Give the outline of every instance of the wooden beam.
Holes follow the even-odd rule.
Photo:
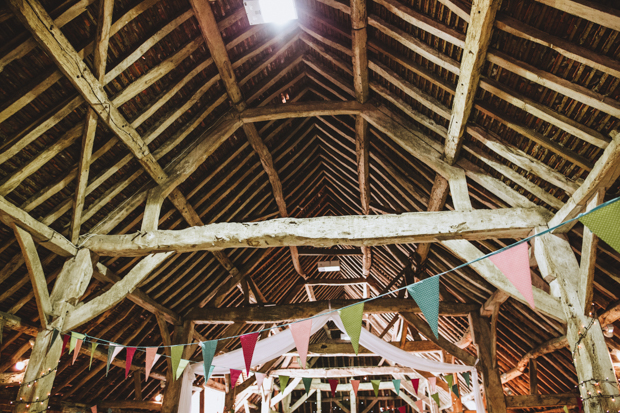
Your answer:
[[[322,116],[352,115],[356,115],[366,108],[372,110],[368,105],[363,105],[356,101],[345,101],[343,102],[309,102],[289,103],[282,105],[265,106],[256,108],[249,108],[242,112],[241,116],[244,123],[253,123],[258,122],[292,118]]]
[[[537,395],[538,393],[538,386],[537,363],[537,359],[535,358],[531,358],[529,364],[529,379],[530,391],[530,395]]]
[[[539,408],[553,406],[568,406],[572,407],[578,405],[578,394],[569,393],[567,394],[556,394],[534,395],[528,395],[506,396],[506,404],[509,409]]]
[[[547,341],[526,353],[517,363],[516,367],[502,374],[501,378],[503,384],[521,375],[525,370],[531,360],[554,351],[558,349],[566,347],[568,343],[566,336],[561,336]]]
[[[81,245],[102,256],[137,256],[164,251],[184,252],[202,250],[216,250],[245,247],[262,248],[278,246],[315,246],[322,247],[336,245],[384,245],[398,243],[436,242],[447,239],[476,239],[525,237],[535,226],[544,225],[551,215],[542,208],[523,209],[519,208],[507,208],[494,210],[454,211],[407,213],[398,215],[325,217],[311,218],[287,218],[251,223],[218,223],[181,230],[151,231],[148,236],[136,238],[134,234],[128,235],[91,235]]]
[[[594,287],[594,276],[596,264],[598,237],[584,225],[582,239],[582,245],[579,278],[579,297],[580,303],[584,311],[584,315],[590,315],[592,310]],[[589,211],[601,204],[604,200],[604,192],[600,189],[588,204],[586,210]]]
[[[369,93],[368,78],[367,39],[367,26],[368,22],[366,1],[361,0],[351,0],[351,29],[353,60],[353,79],[356,98],[358,102],[365,103],[368,98]]]
[[[356,116],[355,133],[355,139],[358,181],[360,193],[360,200],[363,215],[370,215],[370,176],[369,153],[369,133],[368,122],[360,115]],[[361,249],[363,254],[362,265],[362,274],[366,279],[370,274],[370,270],[372,263],[371,251],[370,247],[362,246]],[[353,3],[363,3],[362,0],[354,0]],[[365,12],[365,5],[362,6]],[[358,101],[362,102],[358,96]],[[354,27],[354,34],[356,29]],[[365,31],[365,25],[363,30]]]
[[[616,31],[620,31],[620,11],[616,9],[598,4],[594,2],[586,0],[535,0],[538,2],[590,21],[612,29]]]
[[[308,356],[317,357],[357,357],[354,352],[350,343],[332,342],[322,342],[324,343],[309,344]],[[412,353],[424,353],[436,351],[440,351],[442,349],[436,344],[429,340],[423,340],[421,341],[409,341],[405,342],[405,346],[400,348],[403,350]],[[359,347],[358,357],[375,356],[375,354],[366,349],[362,346]],[[285,355],[290,356],[297,357],[298,353],[293,350]],[[392,342],[390,343],[396,347],[400,347],[400,342]]]
[[[382,367],[353,367],[331,368],[303,369],[279,369],[273,370],[269,373],[274,377],[281,375],[300,378],[304,377],[321,378],[339,378],[369,375],[400,374],[412,374],[417,371],[408,367],[398,367],[384,366]]]
[[[162,403],[151,401],[126,400],[114,401],[108,401],[104,400],[97,403],[97,407],[100,409],[123,409],[140,410],[144,410],[161,411],[162,407]]]
[[[316,285],[327,286],[335,286],[354,285],[367,284],[368,282],[366,278],[353,278],[349,279],[307,279],[305,283],[307,285],[318,286]]]
[[[301,247],[297,249],[300,256],[358,256],[362,255],[361,249],[357,248],[307,248]]]
[[[294,304],[286,304],[270,307],[237,307],[215,308],[195,308],[187,314],[186,319],[192,320],[197,324],[222,324],[241,323],[260,324],[304,319],[330,308],[337,309],[353,304],[358,300],[333,300],[329,301],[319,301]],[[387,298],[382,298],[367,302],[364,306],[364,314],[376,314],[403,312],[420,313],[419,309],[409,299]],[[466,315],[469,309],[473,311],[479,310],[477,305],[451,303],[440,302],[439,313],[443,315]]]
[[[450,165],[455,163],[464,140],[463,134],[474,102],[482,69],[486,60],[487,51],[490,43],[496,13],[502,2],[493,0],[481,0],[473,2],[470,21],[467,30],[465,42],[463,49],[459,75],[455,95],[452,106],[452,114],[448,128],[448,133],[444,153],[447,161]]]

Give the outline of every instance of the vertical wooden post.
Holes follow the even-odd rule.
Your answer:
[[[199,410],[200,413],[205,413],[206,395],[206,389],[203,384],[203,388],[201,391],[200,403]]]
[[[537,359],[532,357],[529,361],[529,368],[530,390],[530,395],[534,395],[538,394],[538,389],[537,366]]]
[[[322,413],[322,394],[321,390],[317,388],[316,396],[317,404],[317,408],[316,413]]]
[[[139,371],[135,371],[133,374],[134,383],[135,389],[135,400],[139,401],[143,400],[141,383],[141,379],[140,377],[141,375]]]
[[[262,397],[261,413],[270,413],[271,409],[270,408],[272,394],[273,384],[273,377],[268,376],[264,378],[263,385],[263,389],[264,391]]]
[[[164,398],[161,410],[162,413],[177,413],[181,392],[182,379],[174,380],[174,372],[170,371],[167,377],[172,377],[167,383],[164,394]],[[175,325],[174,344],[190,343],[193,336],[194,325],[191,321],[187,321],[182,325]],[[185,347],[181,357],[184,359],[188,359],[191,357],[193,346],[189,345]]]
[[[357,413],[358,411],[358,402],[354,391],[352,389],[350,392],[350,404],[351,410],[350,408],[350,413]]]

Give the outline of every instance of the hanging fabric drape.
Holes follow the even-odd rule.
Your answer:
[[[485,412],[482,401],[477,372],[475,366],[468,366],[437,362],[419,357],[402,350],[379,338],[362,328],[359,343],[360,345],[378,355],[403,366],[422,371],[437,373],[452,373],[471,372],[476,411]],[[253,365],[263,364],[280,356],[295,348],[295,343],[289,328],[278,334],[259,341],[256,345],[253,358]],[[182,387],[178,413],[191,413],[192,387],[196,375],[204,375],[204,368],[203,363],[196,363],[187,367],[182,377]],[[229,374],[230,369],[244,370],[244,358],[241,348],[214,358],[212,364],[215,368],[212,374],[217,375]],[[315,333],[331,319],[341,331],[345,332],[344,326],[337,312],[334,312],[312,318],[312,325],[311,334]]]

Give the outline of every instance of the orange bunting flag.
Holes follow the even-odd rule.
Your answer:
[[[352,380],[350,381],[355,395],[357,396],[360,380]]]

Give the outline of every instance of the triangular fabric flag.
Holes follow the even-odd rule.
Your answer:
[[[52,337],[49,348],[51,348],[56,340],[60,332],[58,329],[54,328],[53,330]]]
[[[339,380],[335,379],[329,379],[328,381],[330,386],[332,398],[335,397],[336,393],[336,390],[339,383]]]
[[[529,243],[525,242],[505,250],[500,253],[490,256],[489,259],[508,279],[523,296],[532,309],[535,309],[535,306],[533,297],[531,275],[529,263],[528,244]]]
[[[290,376],[284,376],[280,375],[279,377],[280,387],[280,391],[283,392],[287,385],[289,381]]]
[[[71,354],[75,348],[78,340],[82,340],[86,337],[84,336],[86,335],[73,332],[71,332],[70,339],[69,350],[69,354]]]
[[[392,380],[393,386],[394,384],[394,389],[398,397],[400,391],[400,387],[401,381],[396,379],[394,380]]]
[[[202,347],[202,352],[205,376],[205,381],[208,381],[211,373],[211,366],[214,355],[216,350],[217,344],[217,340],[212,340],[210,341],[200,342],[200,346]]]
[[[620,215],[620,202],[614,202],[614,203],[594,211],[578,219],[595,234],[604,241],[611,247],[620,253],[620,232],[618,223]]]
[[[123,346],[119,346],[109,345],[108,348],[108,357],[106,369],[106,376],[108,375],[109,369],[112,362],[118,353],[122,350]]]
[[[184,359],[179,360],[179,361],[175,375],[175,380],[178,380],[181,376],[183,373],[183,372],[189,363],[191,361]]]
[[[470,373],[468,372],[464,372],[460,374],[463,376],[463,377],[466,383],[466,386],[469,387],[470,385]]]
[[[582,412],[583,410],[583,399],[582,401],[581,397],[577,397],[577,407],[579,412]]]
[[[379,387],[381,381],[379,380],[371,380],[372,386],[374,391],[375,397],[378,397]]]
[[[311,334],[312,320],[308,319],[300,322],[290,324],[289,328],[293,337],[301,361],[300,368],[305,368],[306,366],[307,355],[309,342]]]
[[[127,378],[130,370],[131,369],[131,365],[134,355],[136,351],[136,347],[126,347],[126,361],[125,378]]]
[[[148,347],[147,349],[146,347],[145,370],[145,381],[147,381],[150,374],[152,368],[157,362],[161,356],[162,355],[158,354],[157,355],[158,347]]]
[[[453,384],[453,375],[451,374],[447,374],[449,375],[444,376],[448,385],[448,388],[451,388]]]
[[[63,344],[61,354],[61,356],[64,355],[65,350],[66,350],[67,345],[70,339],[70,335],[63,335]]]
[[[458,389],[458,384],[455,384],[451,386],[452,392],[459,398],[460,398],[459,387]]]
[[[565,413],[569,413],[569,411],[566,405],[563,407]]]
[[[260,334],[259,332],[247,334],[240,336],[240,339],[243,351],[246,369],[246,375],[249,375],[252,359],[257,340]]]
[[[92,362],[95,351],[98,345],[98,343],[96,342],[91,342],[91,352],[89,366],[89,370],[90,370],[92,366]]]
[[[438,406],[440,407],[440,403],[439,394],[437,393],[433,393],[431,396]]]
[[[182,354],[185,346],[183,345],[177,345],[171,347],[171,357],[172,369],[173,375],[176,374],[177,369],[178,369]]]
[[[436,390],[436,377],[431,377],[427,379],[428,381],[429,394],[430,393],[434,393]]]
[[[361,333],[363,314],[364,304],[362,301],[361,303],[338,310],[341,319],[344,325],[347,335],[350,337],[353,348],[356,355],[358,354],[359,342],[359,338]]]
[[[257,386],[260,389],[262,387],[263,381],[266,376],[266,374],[257,372],[255,373]]]
[[[97,406],[95,405],[96,406],[91,406],[91,412],[93,413],[97,413]]]
[[[232,390],[238,380],[238,379],[242,372],[241,370],[231,369],[230,370],[231,388]]]
[[[400,413],[407,413],[407,409],[406,405],[404,405],[398,408],[399,412]]]
[[[357,396],[357,394],[359,386],[360,380],[350,380],[351,385],[354,392],[355,396]]]
[[[305,389],[306,395],[309,394],[313,378],[302,378],[303,384]]]
[[[407,287],[410,296],[415,300],[437,339],[438,337],[438,323],[439,301],[439,276],[433,276]]]
[[[72,365],[74,364],[80,351],[83,341],[82,339],[77,339],[74,351],[74,353],[72,361]]]
[[[418,407],[418,411],[421,413],[424,411],[424,402],[422,400],[418,400],[415,402],[417,409]]]
[[[416,379],[412,379],[411,382],[415,393],[417,396],[418,392],[419,385],[420,379],[418,378],[414,378]]]

